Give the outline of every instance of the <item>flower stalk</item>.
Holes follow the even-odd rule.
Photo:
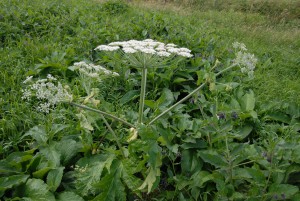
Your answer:
[[[125,154],[122,149],[121,143],[120,143],[116,134],[111,127],[107,121],[103,114],[100,115],[105,124],[108,129],[112,134],[114,137],[118,147],[119,147],[120,150],[123,156],[126,157]]]
[[[138,122],[139,124],[143,123],[143,115],[145,99],[146,90],[147,76],[147,69],[146,67],[142,68],[142,72],[141,89],[139,105],[139,115]]]
[[[104,112],[100,110],[95,109],[87,106],[72,102],[67,102],[70,104],[77,107],[91,111],[98,113],[105,116],[109,117],[126,125],[130,127],[134,127],[134,128],[136,127],[132,124],[126,121],[111,114]]]

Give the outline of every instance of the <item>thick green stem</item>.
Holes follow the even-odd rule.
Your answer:
[[[99,110],[92,108],[89,107],[84,105],[78,104],[73,102],[69,102],[69,104],[70,104],[77,107],[85,109],[91,111],[98,113],[111,118],[131,127],[135,128],[136,127],[132,124],[128,122],[113,115]]]
[[[100,115],[105,124],[110,132],[111,132],[114,137],[116,141],[117,145],[119,148],[123,156],[125,157],[125,154],[122,149],[121,143],[119,141],[117,136],[107,121],[103,115],[102,114]]]
[[[188,99],[201,89],[207,84],[207,82],[203,82],[205,83],[202,83],[199,87],[192,91],[192,92],[182,99],[169,108],[167,109],[163,112],[157,116],[152,120],[147,124],[150,125],[160,118],[161,117],[173,109],[177,106],[182,103]],[[216,74],[216,77],[229,70],[236,66],[235,64],[234,64],[230,66],[221,71]]]
[[[145,98],[146,90],[147,74],[147,69],[145,66],[143,69],[142,67],[142,72],[141,89],[140,97],[139,108],[139,115],[138,122],[140,125],[143,121],[143,115]]]
[[[150,125],[158,119],[173,109],[180,104],[188,99],[197,92],[201,89],[206,85],[206,81],[205,83],[201,84],[199,87],[194,90],[189,94],[185,97],[169,108],[160,114],[148,123],[148,125]]]

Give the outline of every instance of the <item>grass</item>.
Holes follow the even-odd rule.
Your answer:
[[[143,200],[169,200],[190,198],[209,200],[215,199],[246,200],[299,199],[299,180],[293,176],[299,174],[299,141],[297,136],[300,130],[300,57],[300,49],[298,1],[278,0],[261,1],[255,0],[214,1],[206,0],[127,1],[115,0],[104,1],[72,0],[1,0],[0,5],[0,129],[0,175],[0,199],[18,199],[23,196],[29,199],[60,200],[69,199],[84,200],[106,200],[107,196],[119,200],[137,200],[137,195]],[[138,95],[140,91],[140,70],[128,68],[127,63],[120,61],[121,56],[116,53],[113,57],[94,51],[95,46],[112,42],[134,39],[141,40],[150,38],[167,43],[173,43],[192,50],[195,58],[171,61],[168,68],[149,69],[146,93],[145,110],[138,111]],[[37,112],[35,106],[40,100],[32,98],[31,104],[22,99],[22,90],[26,87],[23,81],[28,75],[34,75],[34,79],[45,77],[49,72],[57,78],[74,94],[74,103],[69,104],[65,102],[55,106],[55,110],[47,114]],[[255,71],[255,78],[239,85],[247,76],[241,78],[239,69],[231,69],[235,51],[231,44],[236,41],[245,43],[250,53],[254,53],[259,62]],[[80,80],[70,66],[79,61],[104,65],[120,74],[119,78],[101,77],[91,83],[91,79]],[[94,113],[90,113],[83,108],[106,115],[107,120]],[[102,110],[120,118],[127,126],[119,124],[120,119],[102,112]],[[162,111],[169,111],[161,118]],[[90,106],[101,110],[92,109],[85,106]],[[164,110],[169,107],[175,110]],[[148,187],[148,194],[144,190]]]
[[[282,102],[295,102],[299,103],[300,93],[300,81],[299,77],[300,73],[299,66],[300,56],[300,47],[299,10],[298,1],[245,1],[232,1],[230,3],[223,1],[173,1],[170,3],[160,3],[156,1],[146,1],[149,3],[139,2],[135,4],[140,8],[149,9],[166,13],[169,12],[168,15],[180,15],[187,19],[188,26],[197,26],[202,30],[204,25],[207,30],[211,30],[223,40],[229,43],[236,40],[245,43],[249,49],[255,53],[260,59],[262,65],[257,68],[255,79],[249,85],[255,88],[255,92],[261,102],[277,101]],[[282,16],[279,20],[278,14],[289,8],[290,15]],[[219,2],[218,8],[213,2]],[[252,7],[246,11],[243,7]]]
[[[173,42],[201,52],[208,57],[222,59],[232,42],[237,41],[245,43],[250,51],[256,54],[260,61],[253,81],[249,82],[248,86],[254,89],[260,103],[274,101],[300,103],[300,87],[299,54],[300,47],[299,26],[299,17],[294,15],[279,20],[270,15],[254,10],[244,10],[234,4],[217,8],[206,1],[201,0],[202,4],[196,4],[190,1],[167,3],[163,4],[153,1],[133,1],[128,4],[110,2],[105,4],[101,1],[56,1],[47,2],[40,0],[28,1],[6,0],[0,2],[0,24],[2,28],[0,32],[0,63],[2,71],[0,75],[1,94],[0,103],[0,134],[4,144],[8,140],[10,144],[18,144],[20,137],[29,128],[38,123],[40,117],[36,114],[21,99],[22,80],[27,76],[36,72],[35,68],[39,65],[54,67],[58,69],[56,73],[74,62],[85,59],[93,60],[93,48],[100,44],[105,44],[112,41],[151,38],[167,42]],[[294,7],[297,3],[296,1],[286,2],[285,6]]]

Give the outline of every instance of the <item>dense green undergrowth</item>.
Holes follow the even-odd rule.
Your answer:
[[[176,12],[172,6],[160,10],[158,4],[150,4],[152,8],[118,1],[109,1],[105,3],[85,1],[4,0],[0,2],[0,133],[1,137],[0,152],[0,198],[6,200],[199,200],[298,200],[300,196],[299,189],[300,158],[299,149],[300,112],[299,99],[299,29],[296,25],[299,19],[292,10],[287,18],[270,20],[274,15],[238,7],[229,11],[223,3],[217,8],[198,11],[185,8]],[[163,63],[168,67],[148,70],[145,109],[139,112],[139,98],[143,71],[132,67],[122,61],[122,54],[104,55],[93,49],[99,45],[116,41],[141,40],[149,38],[189,48],[194,58],[176,60]],[[38,98],[29,102],[21,98],[27,85],[22,82],[29,76],[39,79],[45,78],[50,72],[73,94],[74,104],[64,103],[57,104],[49,114],[36,111]],[[236,53],[231,44],[236,41],[243,42],[258,60],[253,79],[245,78],[236,69],[223,74],[217,74],[231,65]],[[112,78],[101,77],[101,82],[83,81],[73,66],[78,61],[100,64],[121,76]],[[153,121],[159,114],[192,92],[192,96],[157,120]],[[90,107],[123,119],[127,124],[109,116],[102,117],[96,112],[90,111]],[[75,104],[83,104],[89,108],[76,108]],[[201,91],[193,93],[202,83]]]

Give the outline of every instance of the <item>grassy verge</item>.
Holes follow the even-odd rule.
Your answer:
[[[176,43],[190,48],[196,51],[201,51],[206,56],[210,55],[212,59],[222,59],[225,49],[230,46],[232,42],[237,41],[245,43],[251,52],[253,52],[258,56],[260,63],[256,71],[255,79],[247,84],[254,88],[259,101],[264,102],[276,101],[283,102],[295,102],[300,103],[299,53],[300,45],[299,29],[296,25],[299,19],[295,18],[283,21],[270,20],[270,16],[261,13],[236,11],[225,7],[218,10],[203,1],[203,5],[208,6],[201,9],[180,5],[176,2],[163,4],[151,1],[144,2],[132,2],[129,7],[125,3],[104,5],[96,1],[92,2],[80,1],[61,2],[57,1],[46,3],[40,0],[19,2],[19,0],[1,2],[0,23],[3,28],[0,32],[1,78],[1,108],[2,117],[0,121],[2,135],[9,137],[11,143],[17,142],[24,130],[35,124],[35,119],[30,110],[21,100],[20,87],[26,76],[34,72],[35,67],[40,66],[48,67],[54,66],[58,69],[65,68],[73,62],[85,59],[91,59],[92,49],[98,45],[118,40],[152,38],[163,41]],[[290,4],[291,8],[295,4]]]
[[[0,199],[5,200],[95,200],[278,200],[300,200],[299,183],[300,106],[288,102],[300,103],[299,94],[299,20],[293,11],[278,19],[277,15],[293,3],[282,5],[277,13],[265,13],[258,9],[259,1],[234,1],[229,5],[222,1],[167,1],[162,4],[155,1],[133,1],[129,3],[121,1],[55,0],[2,0],[0,4],[0,100]],[[117,49],[111,45],[98,46],[115,41],[125,41],[117,51],[105,53],[105,49]],[[247,44],[248,52],[242,44],[232,42],[241,42]],[[142,40],[142,45],[130,39]],[[251,79],[255,64],[255,78]],[[163,42],[157,43],[148,38]],[[171,57],[159,57],[166,54]]]
[[[136,3],[137,6],[146,9],[150,9],[154,12],[159,10],[159,12],[168,13],[169,16],[180,15],[186,20],[187,26],[198,27],[199,30],[205,31],[209,30],[215,34],[223,41],[229,43],[236,40],[244,43],[260,58],[261,66],[257,69],[255,80],[248,84],[253,87],[261,102],[277,101],[282,102],[290,101],[299,103],[300,87],[299,71],[300,39],[299,18],[299,11],[298,1],[230,1],[230,3],[223,1],[166,1],[166,3],[151,1]],[[284,16],[280,13],[288,9],[289,15]],[[280,16],[282,17],[279,21]]]

